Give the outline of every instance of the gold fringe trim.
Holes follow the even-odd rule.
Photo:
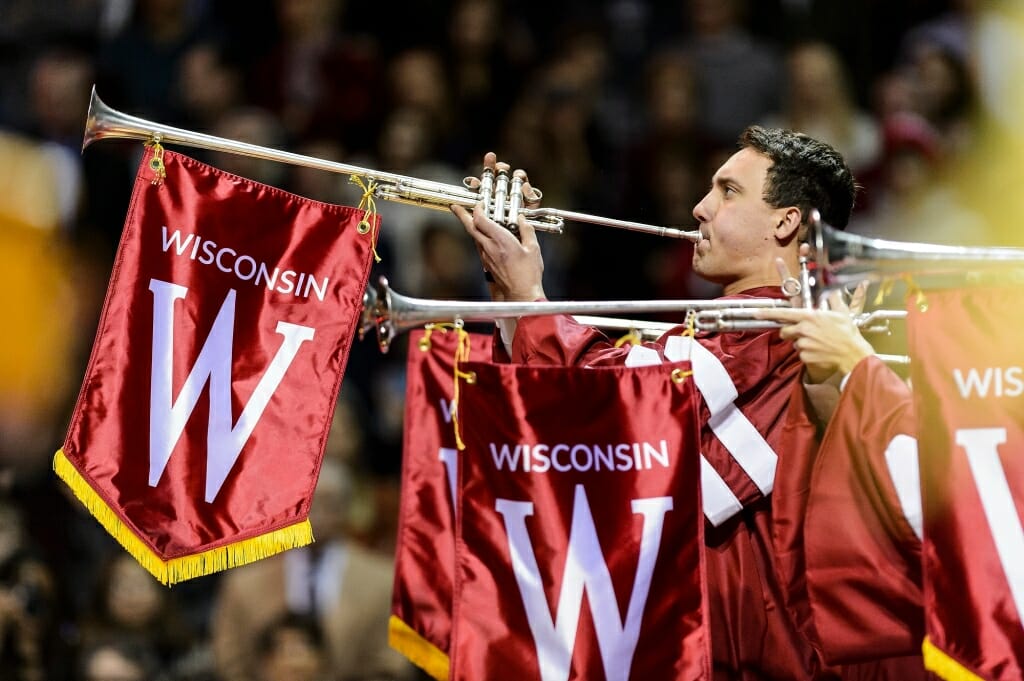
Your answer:
[[[970,671],[936,646],[926,637],[923,642],[922,647],[924,665],[926,669],[933,672],[946,681],[983,681],[983,679]]]
[[[389,620],[389,645],[438,681],[447,681],[449,677],[449,656],[424,638],[396,616],[392,615]]]
[[[289,549],[304,546],[313,542],[312,530],[308,519],[261,535],[186,556],[163,560],[135,534],[93,489],[64,454],[63,450],[58,450],[53,461],[54,471],[111,536],[148,571],[161,583],[169,586],[186,580],[254,562]]]

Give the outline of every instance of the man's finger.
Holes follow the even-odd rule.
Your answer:
[[[534,227],[527,221],[525,215],[519,214],[517,221],[519,236],[519,240],[523,247],[530,249],[539,249],[539,244]]]
[[[790,325],[781,327],[779,333],[781,339],[785,340],[789,340],[799,335],[795,324]]]
[[[537,208],[540,204],[542,196],[541,192],[532,185],[525,170],[518,169],[514,171],[514,176],[521,178],[523,182],[522,187],[523,203],[526,208]]]
[[[850,312],[855,315],[863,312],[866,300],[869,283],[868,281],[863,281],[858,284],[851,297],[851,300],[849,306]]]
[[[813,314],[813,310],[808,310],[801,308],[758,308],[753,310],[754,318],[759,319],[791,323],[799,322],[809,318]]]
[[[471,234],[475,233],[475,229],[473,226],[473,217],[464,207],[457,205],[451,205],[450,209],[453,213],[460,221],[466,229]]]
[[[850,310],[846,302],[843,297],[842,292],[838,290],[834,290],[829,293],[828,300],[828,309],[846,314],[849,314]]]

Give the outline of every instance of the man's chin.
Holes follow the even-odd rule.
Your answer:
[[[692,262],[692,270],[694,274],[709,282],[722,285],[728,282],[731,278],[728,274],[718,271],[708,262],[695,255]]]

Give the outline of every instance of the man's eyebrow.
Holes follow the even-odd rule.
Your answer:
[[[742,191],[743,187],[742,183],[741,183],[734,178],[727,175],[720,176],[716,176],[712,178],[712,185],[719,187],[731,186],[737,190]]]

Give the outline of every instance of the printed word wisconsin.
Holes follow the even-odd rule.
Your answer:
[[[561,472],[585,472],[644,470],[653,468],[657,465],[664,468],[669,468],[668,444],[664,439],[656,445],[649,442],[594,444],[527,444],[489,443],[490,450],[496,469],[516,472],[546,473],[550,470]]]
[[[304,298],[309,298],[312,292],[318,300],[323,301],[328,287],[329,278],[325,277],[318,281],[313,274],[293,271],[289,269],[281,270],[278,266],[271,267],[248,255],[240,254],[232,248],[218,245],[217,243],[190,233],[183,236],[177,228],[169,234],[167,226],[162,226],[162,248],[165,253],[173,248],[177,256],[186,256],[204,265],[214,265],[223,272],[233,275],[243,281],[252,281],[254,286],[263,285],[269,290]]]
[[[1017,397],[1024,394],[1024,369],[1018,365],[1007,367],[990,367],[982,369],[971,368],[964,372],[957,368],[953,370],[953,376],[960,394],[962,398],[967,399],[973,396],[984,398],[991,396],[996,397]]]

